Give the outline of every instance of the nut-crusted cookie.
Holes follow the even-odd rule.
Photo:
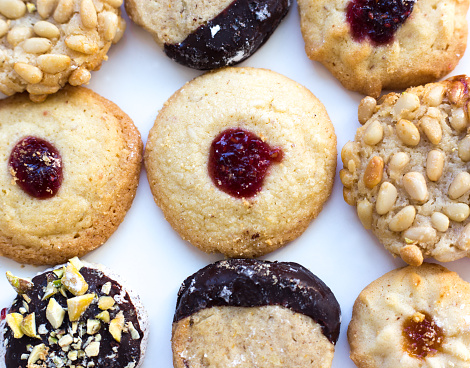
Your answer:
[[[166,218],[184,239],[206,252],[219,252],[232,257],[253,257],[268,253],[300,235],[319,212],[331,192],[336,166],[336,138],[333,127],[323,106],[307,89],[293,81],[272,71],[250,68],[227,68],[195,78],[178,91],[166,102],[150,132],[146,147],[145,160],[149,182],[156,202],[161,208]]]
[[[357,212],[365,228],[370,229],[392,254],[401,256],[408,264],[420,265],[425,257],[432,257],[443,262],[455,260],[470,255],[469,199],[470,195],[470,136],[466,135],[470,119],[469,112],[470,97],[469,90],[470,77],[458,76],[445,81],[408,89],[401,95],[394,93],[385,96],[377,103],[371,96],[363,99],[358,110],[360,122],[365,123],[357,132],[355,141],[346,143],[341,153],[344,169],[339,172],[344,186],[344,197],[347,203],[357,206]]]
[[[68,82],[75,86],[89,83],[91,70],[99,69],[102,61],[107,59],[107,53],[110,46],[121,38],[125,28],[125,22],[120,16],[120,7],[123,0],[34,0],[27,2],[20,0],[1,0],[0,5],[0,91],[7,95],[25,91],[29,92],[31,99],[36,102],[44,100],[48,95],[56,92]]]
[[[65,265],[41,273],[32,279],[17,278],[7,271],[7,277],[18,294],[0,325],[0,367],[8,368],[55,367],[96,367],[137,368],[142,366],[148,338],[148,319],[147,314],[138,296],[125,286],[121,279],[112,271],[103,266],[86,263],[75,258]]]
[[[334,346],[338,338],[340,326],[340,310],[339,305],[330,289],[319,279],[308,270],[300,265],[292,262],[272,262],[249,259],[231,259],[214,263],[205,267],[186,279],[179,290],[172,335],[173,360],[175,368],[187,368],[219,366],[223,367],[236,366],[241,368],[260,367],[266,368],[277,367],[330,367],[334,352]]]
[[[110,101],[83,87],[68,87],[39,104],[31,102],[26,94],[17,94],[0,102],[0,161],[1,168],[0,183],[0,254],[22,263],[39,264],[57,264],[75,256],[81,256],[103,244],[116,229],[123,219],[133,200],[138,182],[142,156],[142,142],[138,131],[129,117]]]
[[[456,273],[436,264],[424,264],[419,267],[410,266],[391,271],[373,282],[362,291],[354,304],[352,317],[348,330],[348,338],[351,349],[351,358],[359,368],[385,368],[402,367],[406,368],[429,367],[470,367],[470,355],[470,284],[460,278]]]
[[[434,81],[453,70],[465,51],[468,31],[466,16],[469,4],[469,0],[400,0],[386,1],[364,0],[340,0],[330,1],[298,0],[302,31],[307,55],[313,60],[320,61],[346,88],[378,98],[382,89],[391,89],[404,88]]]
[[[157,43],[171,59],[189,67],[204,70],[237,64],[250,56],[261,46],[265,43],[287,13],[291,4],[291,0],[264,0],[253,2],[242,0],[228,0],[206,1],[194,0],[190,1],[158,0],[126,0],[125,4],[127,12],[132,20],[152,34]]]

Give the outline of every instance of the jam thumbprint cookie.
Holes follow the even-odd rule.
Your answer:
[[[167,101],[158,115],[148,138],[145,155],[147,174],[154,198],[173,228],[186,240],[206,252],[219,252],[231,257],[255,257],[272,251],[300,235],[321,210],[332,189],[336,164],[336,137],[325,108],[313,94],[301,85],[272,71],[250,68],[226,68],[199,77],[186,84]]]

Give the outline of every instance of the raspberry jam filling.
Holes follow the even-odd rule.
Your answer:
[[[7,308],[3,308],[2,310],[1,308],[0,315],[0,321],[6,319],[7,312]]]
[[[366,0],[353,0],[348,4],[346,18],[350,25],[353,38],[357,41],[362,41],[368,37],[374,44],[381,45],[391,42],[396,31],[406,20],[412,12],[414,4],[414,0],[392,0],[388,1]]]
[[[428,314],[416,313],[405,322],[403,328],[403,334],[405,338],[405,349],[409,355],[418,358],[423,359],[436,353],[440,348],[443,342],[444,336],[442,330]]]
[[[209,157],[208,171],[213,183],[221,190],[235,197],[241,198],[245,198],[253,196],[260,190],[268,169],[272,162],[282,162],[283,153],[280,148],[272,148],[251,132],[238,128],[235,129],[228,129],[224,131],[215,138],[211,145]]]
[[[16,144],[11,153],[9,161],[10,171],[13,176],[15,181],[20,187],[24,191],[31,196],[40,199],[45,199],[53,197],[59,189],[62,182],[62,159],[57,149],[50,143],[40,138],[29,136],[22,139]]]

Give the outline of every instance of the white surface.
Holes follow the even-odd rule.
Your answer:
[[[158,367],[172,367],[171,344],[171,324],[179,286],[185,278],[211,262],[221,259],[221,255],[207,255],[185,242],[173,231],[154,202],[150,192],[145,172],[143,171],[135,200],[123,223],[106,244],[84,257],[87,261],[101,263],[120,273],[140,296],[149,313],[150,321],[150,340],[143,368]],[[360,223],[353,208],[347,205],[342,198],[342,186],[337,173],[332,195],[318,217],[300,238],[263,259],[298,262],[308,268],[328,285],[337,297],[342,309],[342,326],[333,364],[334,368],[353,368],[354,364],[350,360],[346,333],[354,301],[365,286],[385,273],[404,264],[400,259],[394,259]],[[133,119],[140,131],[144,142],[159,110],[167,99],[186,82],[202,73],[179,65],[167,58],[146,32],[133,24],[127,18],[128,26],[123,39],[111,48],[108,61],[103,63],[101,70],[93,73],[90,88],[114,102]],[[266,44],[241,65],[272,69],[306,86],[323,102],[335,127],[338,143],[338,173],[342,166],[339,154],[344,144],[353,139],[357,127],[357,106],[362,96],[344,89],[321,64],[309,60],[305,53],[299,25],[299,16],[295,4],[286,18]],[[19,276],[30,277],[47,267],[24,267],[8,259],[0,258],[0,309],[8,306],[15,295],[3,275],[8,270]],[[470,259],[444,264],[470,282]],[[451,75],[470,74],[470,52],[467,52]]]

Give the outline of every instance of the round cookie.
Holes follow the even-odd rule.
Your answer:
[[[31,280],[18,278],[7,272],[7,276],[18,294],[7,312],[5,320],[0,322],[0,367],[8,368],[45,367],[73,367],[78,366],[95,367],[137,368],[142,365],[148,340],[148,320],[147,313],[140,301],[139,297],[126,287],[116,274],[103,266],[84,263],[75,258],[66,265],[40,273]]]
[[[340,324],[340,308],[331,290],[319,279],[308,270],[300,265],[292,262],[273,262],[250,259],[231,259],[217,262],[207,266],[186,279],[179,290],[173,325],[172,341],[174,368],[187,368],[207,366],[267,367],[330,367],[333,357],[335,344],[339,336]]]
[[[126,10],[132,20],[152,34],[158,45],[162,47],[167,56],[181,64],[192,68],[205,70],[237,64],[250,56],[261,46],[265,43],[287,13],[291,4],[291,0],[265,0],[253,2],[238,0],[196,1],[148,0],[125,0]]]
[[[219,252],[231,257],[253,257],[268,253],[299,236],[317,215],[331,192],[336,167],[336,138],[333,127],[323,106],[308,90],[290,79],[268,70],[249,68],[226,68],[197,78],[188,83],[171,97],[160,112],[148,137],[145,158],[148,178],[155,200],[174,229],[186,240],[206,252]]]
[[[120,14],[121,0],[102,1],[88,0],[35,0],[26,3],[21,0],[7,0],[0,5],[0,91],[7,95],[25,91],[29,92],[31,99],[36,102],[44,100],[47,95],[55,93],[67,83],[75,86],[89,83],[91,75],[90,71],[99,69],[103,60],[107,60],[107,53],[112,43],[116,43],[121,38],[126,25]]]
[[[468,332],[470,325],[470,284],[463,280],[456,274],[439,265],[425,263],[419,267],[410,266],[391,271],[373,282],[362,291],[354,304],[351,321],[348,330],[348,338],[351,349],[350,357],[359,368],[383,368],[402,367],[406,368],[449,367],[470,367],[470,336]]]
[[[138,183],[142,157],[142,142],[138,131],[129,117],[110,101],[83,87],[68,87],[39,104],[31,102],[26,94],[18,94],[0,102],[0,168],[0,254],[22,263],[37,264],[57,264],[75,256],[81,256],[103,244],[116,229],[123,219],[133,200]]]
[[[465,52],[468,29],[466,15],[469,5],[469,0],[400,0],[386,1],[364,0],[342,0],[328,1],[298,0],[302,32],[308,57],[313,60],[319,61],[348,89],[376,97],[380,95],[382,89],[399,89],[431,82],[447,74],[453,70]]]
[[[383,97],[378,103],[371,96],[363,99],[358,109],[359,119],[365,125],[357,130],[355,141],[346,143],[341,153],[344,169],[339,172],[344,186],[344,197],[347,203],[357,206],[358,215],[365,228],[371,230],[392,254],[400,256],[408,263],[416,266],[422,263],[424,258],[431,257],[443,262],[451,261],[470,255],[470,209],[468,205],[470,196],[470,138],[467,134],[470,98],[468,90],[470,79],[465,76],[457,76],[445,81],[409,89],[401,94],[392,93]]]

